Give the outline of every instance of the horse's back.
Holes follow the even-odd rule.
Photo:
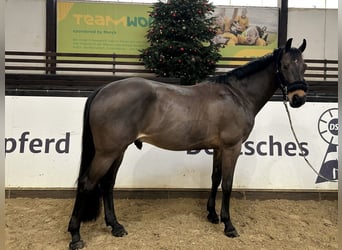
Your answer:
[[[134,106],[137,101],[142,99],[151,98],[153,97],[153,88],[150,84],[148,80],[141,78],[133,77],[135,78],[127,78],[110,83],[106,85],[99,91],[92,104],[94,109],[97,107],[102,109],[106,108],[115,109],[126,109],[130,106]]]
[[[176,99],[181,102],[185,101],[188,102],[190,98],[194,98],[199,96],[197,92],[191,87],[169,84],[150,80],[138,77],[130,77],[132,78],[127,78],[110,83],[106,85],[99,91],[92,104],[94,110],[98,109],[98,111],[103,110],[105,108],[109,108],[113,111],[119,109],[124,109],[126,113],[129,113],[129,109],[139,106],[140,111],[152,104],[157,102],[161,103],[165,100]]]

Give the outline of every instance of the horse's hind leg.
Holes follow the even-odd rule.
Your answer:
[[[222,163],[222,155],[220,150],[216,149],[214,151],[213,160],[213,164],[212,181],[212,185],[210,195],[207,203],[207,207],[208,215],[207,217],[209,221],[216,224],[219,223],[219,218],[216,212],[215,206],[216,198],[218,187],[219,186],[221,182],[222,172],[222,167],[221,169]]]
[[[82,194],[78,193],[75,202],[74,207],[70,221],[68,226],[68,230],[73,238],[69,244],[69,249],[73,250],[80,249],[84,247],[84,243],[81,239],[80,232],[80,226],[81,222],[80,213],[81,209],[85,206],[84,201],[83,197],[82,199]]]
[[[117,237],[121,237],[128,234],[124,227],[119,223],[116,217],[115,212],[113,194],[113,190],[115,183],[117,173],[123,158],[124,153],[114,161],[112,166],[105,176],[102,179],[100,183],[100,187],[102,192],[104,205],[105,219],[106,225],[112,227],[112,235]]]
[[[99,214],[100,202],[100,195],[99,182],[106,174],[110,169],[115,158],[115,154],[105,153],[107,154],[100,153],[96,153],[94,157],[91,162],[89,169],[84,175],[79,177],[76,198],[74,207],[71,218],[69,223],[68,230],[71,233],[72,239],[68,247],[73,250],[80,249],[84,247],[84,243],[81,239],[80,232],[80,226],[82,221],[88,221],[95,220]]]

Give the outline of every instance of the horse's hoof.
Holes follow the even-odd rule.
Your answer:
[[[112,230],[112,235],[116,237],[122,237],[128,234],[128,233],[122,225],[119,225],[115,226]]]
[[[215,214],[209,213],[207,217],[207,218],[211,223],[215,224],[219,224],[219,216],[218,218],[217,214]]]
[[[72,250],[82,249],[84,247],[84,243],[83,240],[81,240],[74,242],[70,242],[69,245],[69,249]]]
[[[230,230],[225,230],[224,232],[227,237],[232,238],[239,237],[239,236],[238,232],[234,229]]]

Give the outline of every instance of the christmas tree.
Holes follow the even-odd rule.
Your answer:
[[[204,79],[215,71],[216,63],[220,59],[219,47],[211,42],[216,33],[215,18],[213,15],[214,6],[206,0],[168,0],[166,4],[160,1],[154,4],[149,15],[153,18],[153,20],[146,36],[151,46],[142,50],[141,58],[144,63],[146,68],[150,69],[161,77],[171,77],[180,78],[181,84],[187,85],[196,83]]]

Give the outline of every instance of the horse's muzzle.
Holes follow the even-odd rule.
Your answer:
[[[297,108],[303,105],[306,101],[306,94],[308,87],[307,88],[307,83],[304,81],[297,81],[299,82],[295,82],[290,85],[287,86],[287,93],[290,104],[291,107],[296,108]]]
[[[295,93],[290,97],[289,98],[289,102],[291,107],[293,108],[297,108],[303,105],[306,101],[306,95],[304,94],[305,95],[300,95],[296,93]]]

